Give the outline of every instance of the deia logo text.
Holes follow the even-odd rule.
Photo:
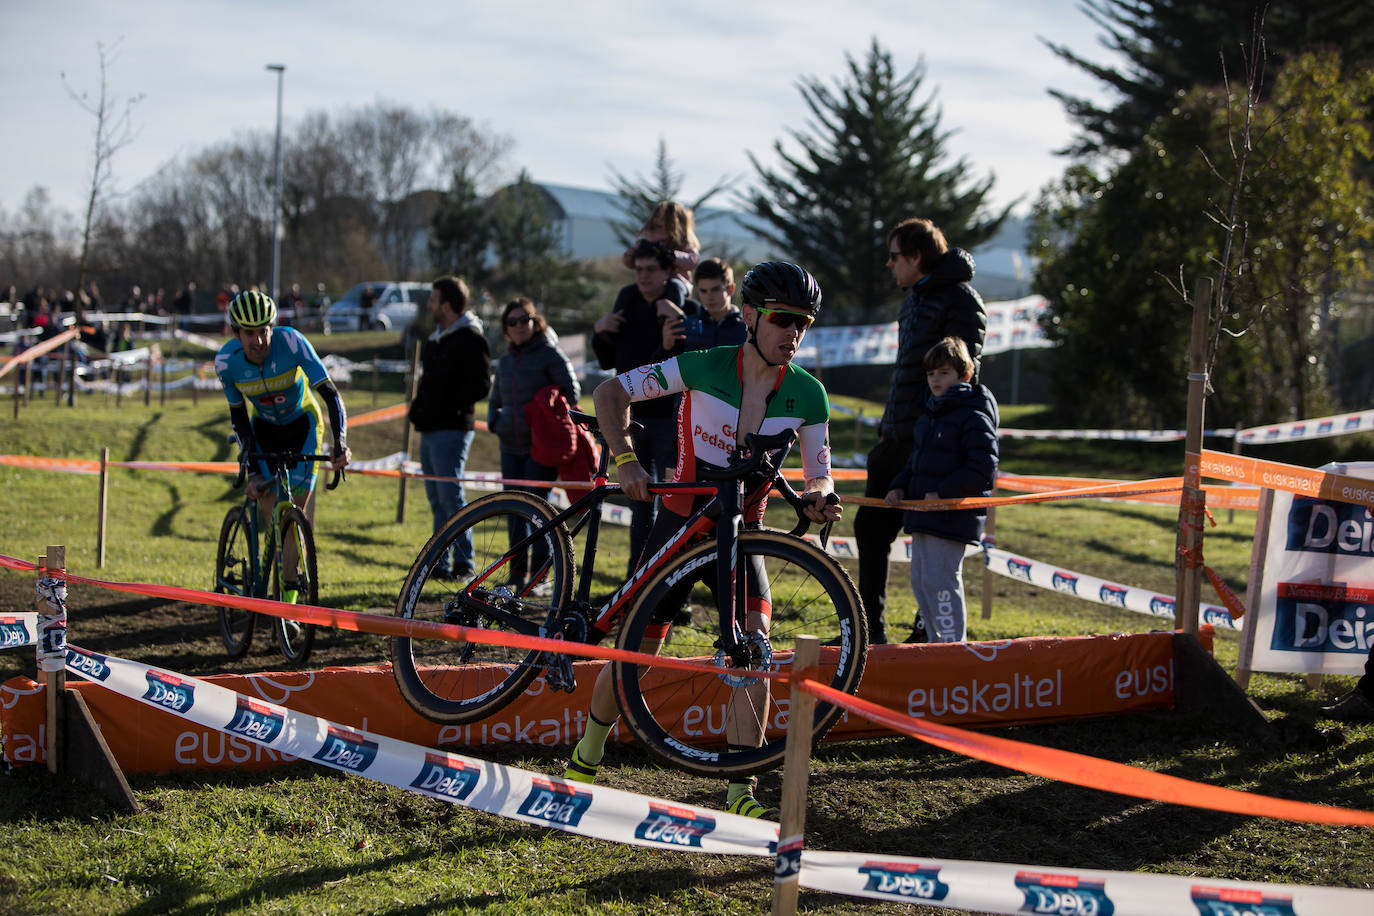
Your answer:
[[[1277,586],[1275,617],[1270,646],[1275,651],[1314,652],[1367,655],[1374,638],[1374,589],[1339,585],[1281,582]]]
[[[27,645],[33,640],[24,621],[16,617],[0,617],[0,649],[9,649]]]
[[[1032,565],[1029,561],[1013,558],[1008,558],[1006,562],[1008,575],[1013,578],[1017,578],[1028,582],[1031,581],[1031,571]]]
[[[1099,601],[1104,604],[1125,608],[1126,604],[1127,589],[1123,587],[1109,584],[1103,584],[1099,590]]]
[[[1278,894],[1267,894],[1259,889],[1231,888],[1216,888],[1195,886],[1190,889],[1190,896],[1200,916],[1296,916],[1291,896]]]
[[[378,752],[378,744],[358,732],[330,725],[322,748],[311,758],[325,764],[355,772],[363,772],[373,763]]]
[[[939,880],[939,868],[913,863],[898,863],[874,861],[865,863],[858,869],[860,873],[867,876],[866,890],[902,898],[928,900],[944,900],[950,891],[949,886]]]
[[[1374,556],[1374,518],[1368,508],[1353,503],[1320,501],[1295,496],[1287,518],[1286,550],[1364,557]]]
[[[1235,620],[1229,612],[1215,607],[1204,607],[1202,610],[1202,622],[1216,626],[1220,626],[1234,628],[1236,625]]]
[[[280,735],[284,727],[284,715],[269,706],[239,695],[235,713],[227,727],[229,731],[265,744],[270,744]]]
[[[79,651],[69,647],[66,656],[66,667],[86,677],[101,681],[106,680],[112,673],[105,656]]]
[[[442,799],[464,800],[472,793],[479,779],[479,769],[460,758],[441,753],[427,752],[420,772],[410,786],[420,791]]]
[[[715,828],[716,823],[713,817],[692,810],[650,801],[648,816],[637,825],[635,832],[635,838],[674,846],[699,848],[703,836],[712,832]]]
[[[151,670],[145,672],[148,688],[142,698],[152,703],[183,714],[190,710],[194,704],[194,686],[170,674]]]
[[[1152,615],[1164,617],[1174,617],[1177,604],[1173,598],[1162,596],[1152,596],[1149,603],[1149,610]]]
[[[1024,901],[1018,912],[1059,916],[1112,916],[1115,906],[1105,892],[1105,882],[1081,880],[1077,876],[1028,872],[1021,872],[1016,875],[1015,884],[1023,893]]]
[[[592,802],[591,793],[578,791],[569,784],[536,777],[529,793],[518,809],[520,814],[560,827],[576,827]]]
[[[1077,595],[1078,576],[1073,574],[1056,570],[1052,574],[1052,586],[1057,591]]]

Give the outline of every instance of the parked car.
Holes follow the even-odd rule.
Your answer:
[[[324,315],[323,331],[326,335],[338,331],[377,330],[400,330],[412,323],[428,301],[431,288],[429,283],[389,281],[371,281],[358,284],[327,308]],[[371,306],[364,315],[363,303],[364,293],[370,289],[373,297]]]

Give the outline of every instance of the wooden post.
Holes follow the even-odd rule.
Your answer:
[[[1252,670],[1251,665],[1257,629],[1255,612],[1263,587],[1263,580],[1274,494],[1273,490],[1261,489],[1259,498],[1245,600],[1247,612],[1241,635],[1237,665],[1234,676],[1237,685],[1243,690],[1247,689]]]
[[[415,397],[418,385],[421,346],[421,342],[417,341],[412,352],[406,394],[407,409]],[[404,466],[402,466],[399,482],[399,487],[396,522],[403,523],[405,515],[406,491],[407,479],[405,475]],[[410,455],[411,431],[408,411],[403,419],[402,453],[406,455]]]
[[[36,597],[36,610],[39,615],[38,675],[44,685],[46,713],[45,749],[49,773],[58,773],[62,751],[62,736],[65,730],[65,667],[65,618],[61,623],[60,644],[48,628],[44,626],[44,617],[54,617],[54,610],[39,593]],[[38,557],[38,577],[40,581],[53,572],[65,571],[65,547],[49,545],[46,555]],[[46,670],[45,656],[60,649],[57,658],[62,660],[55,670]]]
[[[1234,431],[1232,451],[1236,455],[1240,455],[1242,447],[1240,439],[1242,428],[1241,424],[1237,423]],[[1235,510],[1233,508],[1228,508],[1227,519],[1228,524],[1234,523]]]
[[[31,359],[25,363],[24,370],[24,399],[26,403],[32,399],[32,383],[33,365],[34,361]]]
[[[153,365],[153,353],[152,348],[150,345],[145,366],[145,381],[144,404],[146,408],[151,405],[151,396]]]
[[[65,372],[61,353],[50,353],[45,358],[48,364],[54,367],[49,371],[45,371],[45,385],[50,374],[56,380],[54,406],[60,406],[63,395],[63,384]]]
[[[165,406],[167,393],[167,359],[160,364],[160,406]]]
[[[983,567],[981,585],[981,619],[990,619],[992,615],[992,599],[994,588],[993,575],[985,561]],[[984,536],[995,545],[996,507],[989,507],[987,514]]]
[[[799,680],[804,677],[813,677],[818,664],[819,641],[814,635],[797,636],[792,664],[793,679],[784,761],[779,838],[775,859],[775,880],[771,912],[776,916],[795,913],[797,905],[801,856],[804,837],[815,697],[799,687]]]
[[[1177,595],[1175,628],[1191,634],[1197,634],[1201,581],[1200,561],[1205,515],[1205,494],[1201,486],[1200,468],[1191,458],[1185,457],[1184,480],[1179,513],[1178,552],[1175,558],[1176,565]],[[1200,278],[1195,286],[1193,296],[1193,317],[1190,341],[1186,437],[1186,456],[1196,455],[1201,453],[1206,383],[1205,347],[1209,313],[1213,290],[1210,278]]]
[[[68,344],[68,354],[67,365],[69,376],[68,380],[67,399],[68,406],[74,408],[75,404],[77,365],[77,357],[74,340]]]
[[[98,513],[98,523],[96,553],[96,562],[97,568],[103,568],[105,559],[105,539],[107,512],[109,447],[102,447],[100,462]]]

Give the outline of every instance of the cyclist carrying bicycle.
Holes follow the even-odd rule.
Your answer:
[[[272,297],[251,289],[237,295],[228,306],[227,317],[234,336],[217,352],[214,366],[229,405],[231,422],[243,453],[272,452],[316,453],[324,436],[324,422],[316,392],[326,404],[332,437],[331,467],[339,471],[347,466],[352,455],[346,445],[346,413],[341,397],[311,343],[294,328],[273,328],[278,310]],[[274,472],[260,459],[247,478],[247,494],[257,501],[262,519],[270,519],[278,495]],[[290,498],[313,521],[313,494],[316,476],[316,463],[302,460],[289,469]],[[294,600],[293,588],[283,590],[283,599]],[[288,567],[294,566],[296,557],[287,557]]]
[[[651,500],[649,475],[636,460],[629,434],[631,402],[684,393],[678,412],[678,458],[674,480],[697,480],[699,467],[724,467],[747,433],[773,434],[789,429],[797,431],[802,454],[808,517],[819,524],[839,520],[842,508],[826,499],[833,492],[828,439],[828,397],[820,381],[792,363],[805,333],[819,311],[822,290],[812,276],[799,266],[784,261],[767,261],[751,269],[742,283],[743,316],[750,335],[745,344],[687,353],[626,372],[599,385],[594,394],[599,425],[614,459],[618,483],[630,499]],[[564,778],[585,783],[593,782],[602,761],[606,740],[618,716],[613,673],[608,665],[597,676],[585,734],[575,747]],[[726,714],[726,739],[733,747],[757,747],[763,741],[759,711],[767,700],[768,682],[760,681],[746,698],[732,703]],[[695,498],[689,494],[668,494],[638,562],[651,565],[655,555],[686,522]],[[755,777],[728,784],[726,811],[751,817],[773,816],[776,812],[754,799]],[[745,575],[752,591],[747,598],[747,631],[769,631],[770,595],[756,593],[768,580],[761,572]],[[657,653],[682,602],[669,599],[660,610],[640,650]],[[760,523],[767,491],[750,485],[754,500],[744,506],[746,523]]]

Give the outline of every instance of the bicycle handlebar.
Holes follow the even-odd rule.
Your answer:
[[[283,466],[301,461],[322,462],[330,462],[333,456],[322,454],[313,454],[293,452],[254,452],[240,454],[240,469],[234,485],[236,489],[244,484],[247,474],[248,461],[261,460],[267,462],[270,467]],[[330,481],[326,486],[326,490],[334,490],[342,481],[346,480],[346,471],[342,469],[334,469]]]

